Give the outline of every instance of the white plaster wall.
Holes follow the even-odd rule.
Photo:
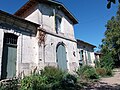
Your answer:
[[[14,34],[18,36],[17,45],[17,53],[16,68],[16,76],[20,76],[18,75],[22,72],[24,72],[24,74],[30,74],[31,71],[36,67],[37,67],[38,63],[38,47],[37,38],[34,36],[30,36],[30,34],[28,33],[22,32],[15,30],[12,29],[8,30],[4,29],[0,29],[0,74],[1,76],[1,71],[2,57],[3,47],[3,43],[4,33],[10,33]]]
[[[59,42],[63,42],[65,45],[66,50],[67,54],[66,52],[67,62],[68,60],[67,65],[69,71],[72,72],[77,68],[78,68],[77,52],[77,49],[76,42],[74,42],[67,40],[57,37],[47,34],[47,38],[45,42],[45,59],[42,60],[44,61],[40,63],[44,63],[46,65],[50,65],[57,66],[56,57],[56,49],[57,45]],[[75,52],[75,56],[74,57],[73,52]]]
[[[95,66],[94,60],[95,62],[95,57],[94,52],[90,52],[92,63],[91,65],[94,66]]]
[[[37,49],[35,44],[36,42],[35,43],[36,39],[34,37],[30,37],[30,36],[23,35],[23,44],[22,48],[23,46],[22,51],[22,56],[23,54],[22,58],[22,62],[26,63],[30,63],[33,62],[37,63],[36,58],[35,58],[37,54],[37,50],[36,52]]]
[[[3,46],[3,40],[4,34],[3,29],[0,29],[0,78],[1,76],[1,68],[2,62],[2,58]]]
[[[88,55],[87,52],[90,52],[91,61],[93,62],[89,63],[88,61],[88,65],[94,66],[95,65],[94,62],[95,58],[94,53],[94,51],[89,51],[89,49],[91,49],[88,45],[86,48],[88,49],[78,48],[77,49],[77,56],[78,54],[77,59],[80,60],[80,53],[78,53],[82,50],[83,50],[83,54],[84,58],[83,56],[84,62],[83,60],[84,64],[86,64],[86,59],[88,59]],[[85,55],[85,51],[86,53],[86,58]],[[82,46],[82,45],[81,44],[81,46]]]
[[[25,74],[30,74],[31,70],[32,72],[34,68],[35,69],[37,67],[38,63],[38,49],[37,38],[32,36],[26,35],[22,34],[24,35],[21,35],[21,51],[22,49],[21,56],[21,61],[20,68],[21,66],[20,70],[21,68],[20,72],[24,71]]]
[[[41,25],[41,27],[47,31],[54,33],[56,33],[55,28],[55,17],[53,12],[54,8],[53,7],[46,4],[43,4],[41,3],[37,5],[32,8],[31,8],[27,11],[21,16],[28,20],[39,24]],[[62,20],[61,25],[62,26],[61,29],[62,29],[60,33],[59,34],[67,38],[73,39],[75,40],[74,34],[74,30],[73,23],[61,10],[57,10],[57,9],[55,10],[57,15],[61,16]]]
[[[43,68],[46,65],[52,65],[57,66],[56,61],[56,47],[59,42],[63,42],[66,46],[67,56],[68,63],[68,67],[69,71],[73,71],[74,68],[78,67],[78,63],[77,54],[75,58],[73,55],[74,50],[76,53],[77,49],[77,45],[76,47],[77,44],[74,42],[60,38],[59,38],[55,36],[49,35],[47,33],[47,38],[45,42],[45,46],[43,45],[37,48],[39,48],[38,54],[39,52],[38,61],[38,65],[39,69]],[[54,8],[51,6],[44,4],[41,3],[39,4],[32,9],[29,10],[29,15],[27,11],[26,14],[23,15],[24,18],[30,21],[40,24],[43,29],[49,32],[56,34],[55,27],[55,17],[53,13]],[[61,27],[62,29],[60,33],[57,34],[59,35],[66,38],[70,39],[75,40],[74,33],[74,29],[72,21],[67,17],[66,16],[61,10],[57,10],[56,13],[57,14],[61,16],[62,18],[62,27]],[[26,63],[30,61],[26,61],[27,58],[29,58],[29,56],[27,57],[28,56],[24,57],[24,59]],[[26,43],[29,42],[29,38],[27,42],[26,40]],[[28,38],[30,37],[26,37],[26,39]],[[24,48],[26,47],[28,48],[26,45]],[[27,52],[27,49],[26,50]],[[31,58],[32,60],[32,57]]]
[[[65,35],[65,37],[72,39],[75,39],[74,34],[74,29],[73,24],[64,14],[63,20],[62,24],[63,22],[63,31]]]

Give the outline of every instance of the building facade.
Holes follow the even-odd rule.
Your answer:
[[[75,38],[74,31],[74,25],[78,23],[74,16],[67,10],[63,4],[55,1],[49,0],[29,0],[26,4],[21,7],[14,15],[1,11],[0,12],[0,73],[1,79],[16,77],[24,75],[29,75],[32,71],[36,70],[40,70],[42,69],[46,66],[54,66],[66,71],[73,73],[75,69],[77,69],[80,65],[85,64],[91,65],[94,66],[94,50],[95,46],[80,40],[76,40]]]
[[[94,66],[95,57],[94,52],[94,48],[97,47],[89,43],[85,42],[81,40],[77,40],[77,50],[78,54],[77,57],[78,55],[79,64],[80,66],[85,65],[89,65]]]
[[[72,73],[78,66],[79,68],[79,63],[77,59],[77,44],[74,35],[74,24],[78,23],[76,19],[73,16],[64,6],[64,5],[58,2],[46,0],[29,0],[26,4],[21,7],[14,15],[12,15],[2,11],[0,11],[0,64],[1,66],[0,71],[1,79],[10,78],[14,77],[15,76],[21,76],[22,74],[29,75],[34,69],[38,69],[38,70],[42,69],[46,66],[48,66],[48,65],[57,67],[65,71],[68,71]]]

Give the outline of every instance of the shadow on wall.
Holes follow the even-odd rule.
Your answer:
[[[9,30],[13,30],[14,32],[21,33],[24,35],[31,36],[33,36],[33,33],[35,38],[36,35],[36,31],[34,34],[31,30],[24,30],[23,28],[23,30],[16,26],[10,25],[6,23],[1,23],[0,26],[1,29]]]

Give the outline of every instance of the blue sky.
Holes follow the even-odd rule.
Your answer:
[[[78,39],[80,39],[90,43],[94,45],[99,46],[100,43],[101,45],[101,41],[104,36],[105,29],[106,31],[105,25],[110,18],[115,15],[117,10],[118,4],[112,4],[112,7],[109,9],[106,8],[107,2],[107,0],[58,0],[63,3],[70,12],[76,17],[79,22],[79,24],[75,25],[75,37]],[[20,8],[24,3],[28,1],[29,0],[1,0],[0,3],[0,10],[2,10],[12,14]]]

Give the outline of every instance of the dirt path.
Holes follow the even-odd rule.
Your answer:
[[[105,78],[101,78],[101,80],[91,87],[84,90],[120,90],[120,69],[115,69],[114,72],[114,76],[112,77]]]
[[[99,81],[102,83],[105,83],[109,85],[120,85],[120,69],[115,69],[114,72],[114,76],[113,77],[103,78]]]

